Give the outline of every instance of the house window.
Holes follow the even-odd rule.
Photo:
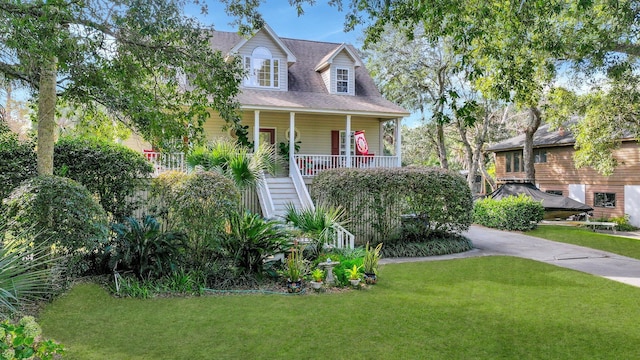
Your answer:
[[[547,161],[547,155],[548,153],[546,149],[538,149],[533,151],[534,155],[534,163],[546,163]]]
[[[545,192],[549,194],[558,195],[562,196],[563,195],[563,191],[561,190],[546,190]]]
[[[342,130],[340,133],[339,143],[340,155],[346,155],[346,131]],[[351,132],[350,149],[350,153],[351,155],[355,155],[355,145],[354,132]]]
[[[279,66],[280,60],[276,58],[273,58],[271,53],[267,48],[259,47],[253,51],[251,56],[246,56],[244,59],[244,65],[247,76],[244,81],[244,85],[247,86],[271,88],[279,88]]]
[[[616,198],[615,193],[594,193],[594,206],[596,207],[615,208],[616,206]]]
[[[522,151],[514,151],[512,152],[507,152],[505,155],[506,164],[505,166],[505,170],[507,173],[514,172],[520,172],[524,171],[524,167],[522,163]]]
[[[336,92],[339,93],[349,93],[349,70],[347,69],[342,68],[338,68],[336,71],[336,87],[337,85]]]

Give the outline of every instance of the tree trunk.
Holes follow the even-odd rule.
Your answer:
[[[436,124],[437,140],[437,144],[438,152],[441,168],[448,169],[448,163],[445,143],[444,128],[444,124]]]
[[[535,134],[541,123],[541,115],[540,110],[534,106],[529,109],[529,121],[525,130],[525,141],[523,149],[523,161],[525,173],[525,178],[533,184],[535,184],[535,171],[533,149],[533,139]]]
[[[53,57],[41,67],[41,71],[39,83],[38,115],[37,136],[37,167],[38,175],[53,175],[53,158],[55,138],[54,135],[56,125],[55,120],[57,70],[57,59]]]
[[[467,129],[464,124],[460,119],[456,119],[456,123],[465,152],[466,160],[466,167],[468,171],[467,180],[469,188],[473,191],[476,177],[477,167],[474,161],[474,152],[470,143],[467,136]]]

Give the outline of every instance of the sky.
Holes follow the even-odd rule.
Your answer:
[[[298,18],[296,7],[290,6],[288,0],[267,0],[260,5],[259,10],[267,24],[272,28],[279,37],[352,44],[358,47],[362,44],[362,30],[358,29],[347,33],[343,32],[344,26],[345,12],[339,12],[337,8],[328,5],[326,0],[318,0],[314,6],[305,4],[303,8],[306,13]],[[188,15],[196,17],[206,25],[213,25],[216,30],[236,32],[237,28],[229,24],[233,19],[225,14],[223,5],[217,1],[207,0],[208,14],[202,16],[198,7],[190,7],[185,10]]]

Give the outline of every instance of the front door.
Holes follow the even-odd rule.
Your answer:
[[[275,128],[260,128],[259,135],[259,143],[261,144],[266,143],[264,144],[274,145],[275,143],[276,138],[275,133]]]

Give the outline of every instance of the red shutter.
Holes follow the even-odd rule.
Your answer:
[[[340,155],[340,143],[339,145],[340,137],[340,132],[337,130],[332,130],[331,133],[331,155]]]

